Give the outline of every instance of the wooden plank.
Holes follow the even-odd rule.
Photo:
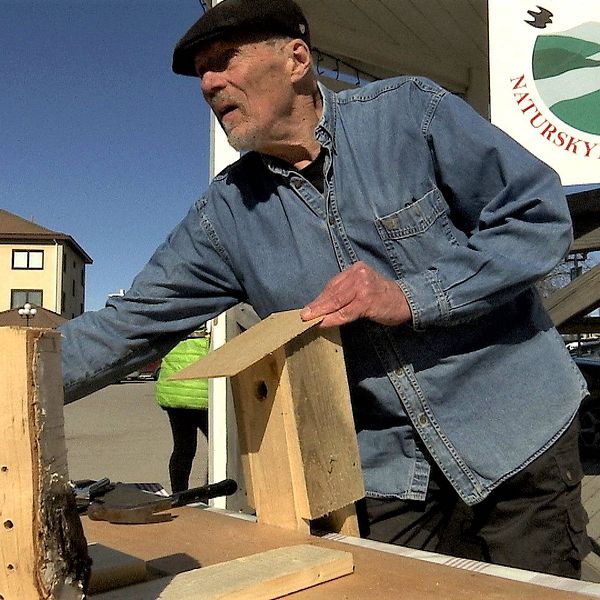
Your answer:
[[[600,226],[581,235],[580,237],[576,238],[571,246],[570,251],[572,253],[586,252],[600,250]]]
[[[544,300],[544,305],[548,311],[555,325],[560,326],[569,319],[587,314],[600,304],[600,265],[596,265],[591,269],[578,277],[568,285],[558,290]]]
[[[600,583],[600,556],[591,551],[584,559],[582,562],[582,571],[581,576],[582,580],[591,582]]]
[[[310,545],[297,545],[264,552],[215,565],[182,573],[170,578],[165,578],[97,596],[98,600],[138,599],[143,600],[215,600],[223,598],[230,600],[265,600],[280,597],[353,573],[353,561],[351,553],[328,549]]]
[[[229,377],[234,376],[280,348],[287,342],[303,332],[315,326],[321,321],[323,317],[309,321],[302,321],[300,317],[300,309],[273,314],[233,339],[223,346],[173,376],[172,379],[186,379],[220,377]]]
[[[312,520],[351,505],[365,495],[360,459],[352,412],[339,328],[325,330],[311,329],[287,343],[284,349],[286,357],[287,389],[283,390],[288,406],[284,414],[288,439],[295,447],[291,457],[292,470],[296,487],[304,490],[299,499],[306,504],[297,504],[301,516]]]
[[[225,396],[225,407],[213,402],[211,408],[212,419],[222,417],[221,436],[215,435],[211,438],[211,445],[221,444],[220,452],[216,455],[225,454],[221,457],[225,462],[225,476],[234,479],[238,484],[238,489],[236,493],[210,504],[246,514],[252,513],[252,509],[248,501],[248,491],[245,484],[243,461],[241,456],[234,401],[231,380],[227,380],[224,385],[220,379],[208,381],[220,382]],[[231,340],[260,321],[260,319],[251,306],[246,304],[239,304],[227,311],[225,316],[226,322],[226,331],[225,340]],[[212,425],[215,430],[220,426],[214,421]],[[213,451],[211,458],[217,461]]]
[[[316,519],[311,522],[311,531],[317,535],[321,535],[324,533],[339,533],[351,537],[360,537],[358,520],[354,503],[353,503],[342,508],[335,510],[321,518]]]
[[[249,504],[255,508],[258,519],[264,523],[308,532],[309,526],[298,513],[296,496],[304,491],[294,483],[290,462],[290,447],[284,419],[286,395],[282,393],[282,376],[285,357],[281,348],[270,356],[246,369],[241,375],[232,378],[232,385],[241,455]]]
[[[92,561],[92,567],[90,581],[88,587],[88,594],[96,594],[146,581],[149,577],[145,561],[101,544],[93,543],[88,546],[89,555]]]
[[[9,327],[0,329],[0,404],[0,429],[2,436],[0,447],[0,508],[2,516],[0,531],[0,596],[5,600],[44,598],[81,599],[89,574],[87,547],[72,491],[69,486],[64,435],[63,398],[59,351],[60,333],[48,330]]]

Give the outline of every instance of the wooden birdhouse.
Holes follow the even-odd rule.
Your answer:
[[[364,488],[339,329],[318,329],[319,320],[303,322],[297,309],[272,315],[173,377],[179,379],[231,377],[239,439],[249,504],[255,508],[258,522],[309,532],[311,521],[324,518],[329,530],[358,535],[354,502],[364,497]]]

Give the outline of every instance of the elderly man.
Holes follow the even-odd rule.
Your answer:
[[[235,148],[248,152],[218,176],[133,282],[125,297],[111,299],[103,310],[81,316],[62,327],[66,401],[82,397],[170,349],[180,338],[239,301],[249,302],[262,318],[275,311],[304,307],[303,319],[325,315],[323,326],[341,326],[367,495],[358,508],[365,536],[375,539],[573,577],[579,576],[581,559],[589,549],[580,497],[581,466],[578,459],[576,413],[586,388],[532,286],[565,256],[571,240],[570,218],[557,174],[479,116],[468,105],[429,80],[406,76],[335,94],[318,83],[313,69],[308,23],[292,0],[225,0],[200,18],[174,48],[173,71],[198,78],[202,93]]]

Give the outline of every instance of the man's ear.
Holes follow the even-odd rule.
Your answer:
[[[304,78],[307,72],[311,71],[312,63],[312,59],[310,50],[305,42],[300,39],[294,39],[289,43],[290,57],[292,64],[291,77],[292,83],[296,83]]]

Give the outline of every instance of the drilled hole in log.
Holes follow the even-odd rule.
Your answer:
[[[11,571],[14,570],[14,565],[10,563],[8,564],[7,565],[7,570]]]
[[[2,472],[6,472],[8,471],[8,467],[6,466],[2,466],[0,469]],[[1,597],[0,600],[2,600]]]
[[[257,399],[263,401],[267,398],[268,393],[268,389],[266,383],[263,381],[257,382],[255,394]]]
[[[10,520],[6,520],[4,523],[4,527],[9,530],[13,528],[13,522]]]

